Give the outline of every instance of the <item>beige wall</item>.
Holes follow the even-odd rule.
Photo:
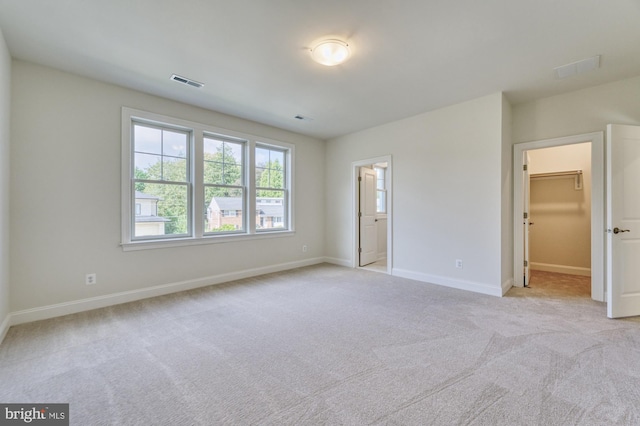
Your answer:
[[[340,263],[351,264],[353,255],[352,162],[391,154],[393,179],[393,273],[399,275],[434,283],[497,295],[502,295],[502,249],[503,179],[503,166],[508,167],[509,159],[503,165],[503,94],[498,93],[369,129],[328,141],[326,162],[327,214],[327,256]],[[463,259],[464,269],[455,269],[455,259]]]
[[[10,211],[10,117],[11,69],[11,59],[1,31],[0,32],[0,343],[6,329],[5,325],[10,309],[10,219],[9,215]]]
[[[607,124],[623,124],[640,125],[640,76],[620,81],[517,105],[513,107],[513,139],[514,143],[531,141],[596,132],[605,132]]]
[[[501,169],[502,173],[501,216],[501,260],[502,272],[501,279],[503,283],[513,282],[514,277],[513,262],[513,245],[514,241],[513,228],[513,188],[512,121],[512,107],[504,95],[502,97],[502,148]]]
[[[319,140],[89,79],[20,61],[13,60],[12,111],[11,230],[19,237],[12,240],[11,309],[16,311],[89,298],[202,279],[214,276],[232,277],[234,273],[322,258],[324,251],[324,169],[325,143]],[[295,145],[296,164],[295,183],[295,209],[296,231],[294,236],[204,245],[124,252],[120,247],[121,106],[134,108],[278,140]],[[85,286],[85,273],[97,273],[97,285]],[[302,244],[308,245],[308,252],[302,253]]]
[[[583,170],[583,190],[575,190],[575,179],[572,177],[531,179],[531,188],[530,221],[534,223],[530,228],[530,262],[533,269],[589,275],[591,266],[591,143],[587,143],[527,151],[530,156],[530,174],[578,170]]]

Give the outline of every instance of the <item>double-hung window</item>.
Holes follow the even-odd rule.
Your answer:
[[[233,239],[254,238],[287,234],[293,232],[292,185],[294,146],[285,143],[123,107],[122,166],[122,246],[126,250],[182,245],[221,242]]]
[[[144,238],[148,239],[169,236],[183,236],[191,234],[190,217],[190,167],[189,143],[191,136],[188,131],[138,122],[133,122],[133,168],[132,185],[134,189],[135,204],[144,204],[149,206],[143,216],[141,207],[139,215],[135,215],[135,224],[132,235],[134,239]]]
[[[233,232],[240,233],[246,231],[246,222],[244,213],[247,202],[245,180],[245,159],[246,141],[231,139],[216,135],[204,135],[203,169],[204,189],[204,199],[206,210],[204,230],[205,234],[212,234]]]
[[[288,197],[286,185],[285,185],[287,173],[286,150],[279,148],[262,144],[257,144],[255,149],[256,165],[255,173],[256,187],[256,213],[260,218],[258,227],[258,231],[263,231],[280,230],[286,227],[286,223],[283,219],[287,214]]]

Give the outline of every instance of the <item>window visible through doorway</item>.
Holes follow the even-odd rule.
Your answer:
[[[384,167],[375,166],[374,169],[376,173],[376,181],[377,195],[376,203],[377,213],[386,214],[387,210],[387,201],[386,176],[386,168]]]

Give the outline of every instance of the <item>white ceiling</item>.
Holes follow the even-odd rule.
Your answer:
[[[13,57],[33,62],[324,139],[349,133],[502,90],[513,104],[621,79],[640,75],[640,0],[203,0],[0,0],[0,26]],[[312,42],[327,35],[346,39],[352,48],[352,59],[338,67],[324,67],[311,61],[308,50]],[[601,69],[563,80],[556,80],[552,68],[595,55],[601,55]],[[169,80],[174,73],[205,83],[201,90]],[[297,114],[312,118],[309,122],[294,119]]]

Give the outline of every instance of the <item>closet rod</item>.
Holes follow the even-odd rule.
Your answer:
[[[574,171],[568,171],[556,172],[544,173],[532,174],[531,173],[530,178],[537,178],[556,177],[569,176],[578,175],[582,175],[582,170],[576,170]]]

